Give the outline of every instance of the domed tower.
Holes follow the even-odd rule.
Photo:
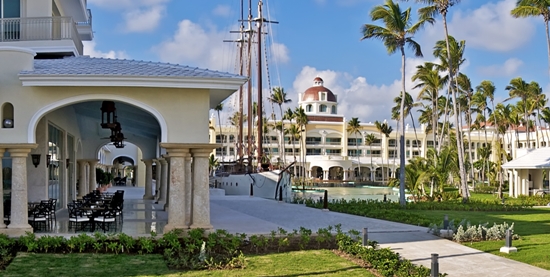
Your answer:
[[[324,83],[322,78],[318,77],[313,79],[314,85],[306,90],[305,92],[299,94],[299,104],[305,111],[308,116],[332,116],[337,115],[337,98],[335,94],[328,88],[324,87]]]

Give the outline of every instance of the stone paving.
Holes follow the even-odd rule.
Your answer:
[[[482,252],[427,233],[427,228],[399,223],[315,209],[300,205],[247,196],[223,196],[211,194],[211,222],[215,229],[224,229],[231,233],[260,234],[268,234],[281,228],[288,231],[299,230],[301,226],[315,232],[319,229],[340,224],[343,231],[368,229],[369,239],[378,241],[381,247],[388,247],[414,263],[430,267],[432,253],[439,254],[440,272],[446,273],[450,276],[532,276],[539,277],[550,276],[550,272],[536,267],[494,255]],[[154,204],[154,200],[142,200],[143,194],[143,188],[126,187],[114,187],[110,190],[125,189],[124,216],[124,222],[120,231],[133,236],[148,236],[152,230],[161,235],[163,227],[167,221],[167,214],[160,205]],[[58,216],[58,225],[54,233],[66,236],[70,236],[76,233],[67,231],[66,224],[68,218],[65,211],[59,211]]]

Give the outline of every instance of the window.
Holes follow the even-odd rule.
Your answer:
[[[329,145],[340,145],[341,143],[341,138],[328,138],[327,136],[326,140],[326,144]]]
[[[306,144],[309,145],[316,145],[321,144],[321,137],[306,137]]]
[[[410,140],[406,140],[406,146],[409,147],[410,147]]]
[[[306,107],[306,112],[312,112],[312,105],[310,104],[309,103]]]
[[[0,18],[19,18],[20,16],[20,0],[0,0]]]
[[[306,155],[321,155],[321,149],[306,149]]]
[[[341,153],[341,149],[327,149],[326,151],[327,155],[340,155]]]
[[[234,135],[230,135],[229,137],[229,141],[230,143],[234,143],[235,141],[235,136]]]
[[[413,147],[421,147],[422,144],[420,140],[413,140],[412,143]]]
[[[360,138],[348,138],[348,146],[352,146],[361,145],[362,143],[362,139]]]
[[[397,141],[394,139],[390,139],[389,142],[389,146],[392,147],[396,147],[397,145]]]
[[[294,153],[293,152],[292,148],[285,148],[285,153],[290,154]],[[294,151],[295,154],[299,154],[300,153],[300,149],[299,148],[295,148]]]
[[[354,150],[348,150],[348,156],[354,157],[361,156],[362,154],[362,150],[358,150],[358,152],[355,148]]]
[[[279,152],[279,149],[277,148],[271,148],[271,153],[276,154],[280,153]]]
[[[223,148],[216,148],[216,154],[217,156],[221,156],[223,152]]]
[[[235,148],[234,147],[230,147],[229,150],[229,155],[234,155],[235,153]]]
[[[321,112],[326,112],[327,110],[327,106],[325,105],[320,105],[319,110]]]
[[[388,153],[388,157],[391,158],[397,158],[397,150],[389,150]]]
[[[64,149],[63,136],[62,131],[52,125],[48,125],[48,138],[49,144],[48,151],[48,155],[50,155],[50,163],[48,167],[48,197],[56,199],[62,199],[62,194],[60,186],[60,177],[61,173],[60,171],[62,163],[59,162],[64,158],[64,154],[61,149]],[[56,205],[56,209],[61,208],[61,201],[58,201]]]
[[[3,22],[2,27],[1,25],[0,41],[8,41],[19,40],[20,36],[20,20],[13,20],[11,21]],[[21,9],[20,4],[20,0],[0,0],[0,18],[19,18]]]
[[[322,101],[326,101],[326,92],[321,92],[320,95],[320,100]]]
[[[434,141],[428,140],[427,143],[427,147],[432,148],[434,147]]]
[[[373,150],[372,152],[369,150],[366,151],[367,155],[367,156],[378,157],[382,156],[381,155],[381,151],[379,150]]]
[[[337,105],[333,105],[331,108],[331,112],[332,114],[336,114],[337,113],[336,106]]]
[[[1,120],[2,128],[13,128],[14,124],[14,112],[13,105],[10,103],[4,103],[1,108],[0,113],[1,111]]]

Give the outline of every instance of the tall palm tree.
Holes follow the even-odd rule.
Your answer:
[[[369,146],[370,151],[371,163],[371,175],[370,177],[371,181],[374,181],[374,178],[372,178],[372,170],[373,166],[372,153],[372,144],[376,141],[376,137],[374,134],[370,133],[371,134],[366,135],[365,140],[365,144]]]
[[[412,81],[418,81],[418,84],[413,89],[419,88],[420,90],[417,100],[428,102],[431,106],[431,124],[433,133],[434,143],[438,141],[438,134],[437,129],[439,117],[439,106],[438,108],[439,91],[444,87],[445,79],[441,76],[439,71],[433,63],[426,62],[422,65],[417,66],[417,71],[412,77]],[[439,151],[439,146],[435,148]]]
[[[296,125],[297,124],[298,125],[301,131],[305,133],[307,125],[309,122],[309,120],[306,114],[305,115],[305,110],[300,106],[296,107],[294,114],[295,114]],[[302,167],[302,172],[301,176],[305,181],[306,163],[306,156],[305,143],[306,135],[304,134],[305,135],[301,136],[300,143],[300,147]]]
[[[454,77],[459,74],[458,65],[452,58],[452,54],[449,32],[448,34],[447,16],[449,8],[461,2],[459,0],[414,0],[418,3],[428,5],[419,9],[420,18],[424,19],[428,18],[432,20],[438,14],[442,16],[443,26],[445,34],[445,40],[447,59],[447,67],[450,79],[449,80],[450,83],[454,83],[457,88],[458,84],[454,82]],[[464,152],[461,131],[459,123],[458,103],[453,89],[449,86],[449,91],[451,94],[453,102],[453,109],[455,116],[455,124],[457,128],[457,141],[459,165],[460,167],[459,172],[463,201],[468,201],[469,197],[469,193],[466,181],[466,172],[464,166]]]
[[[361,134],[360,130],[361,130],[360,122],[357,117],[354,117],[349,121],[348,122],[346,130],[348,134],[354,134],[356,139],[355,146],[356,144],[356,153],[358,161],[358,174],[361,181],[362,178],[361,170],[360,155],[361,157],[359,150],[359,141],[358,137],[361,138]]]
[[[449,81],[447,84],[449,93],[452,101],[452,113],[454,116],[454,123],[456,127],[457,138],[456,141],[458,154],[460,182],[461,192],[464,202],[467,202],[469,198],[469,191],[466,178],[466,172],[464,154],[464,148],[462,130],[460,122],[461,121],[460,110],[460,103],[457,98],[457,91],[459,86],[458,81],[458,77],[460,74],[460,66],[466,61],[463,57],[465,49],[465,40],[457,41],[454,37],[449,36],[447,32],[445,41],[437,41],[433,52],[434,56],[439,58],[440,62],[440,72],[447,72],[447,76]],[[444,123],[444,127],[448,125]]]
[[[393,130],[393,128],[392,127],[388,125],[388,123],[384,121],[383,123],[378,121],[375,121],[375,125],[378,130],[380,133],[382,139],[382,135],[386,135],[386,139],[390,137],[390,135]],[[382,182],[386,181],[385,180],[384,165],[384,155],[383,151],[385,151],[382,149],[381,157],[382,161],[382,165],[381,169],[382,173]]]
[[[284,130],[284,126],[282,123],[284,119],[282,105],[288,103],[292,102],[292,100],[287,98],[286,91],[285,93],[284,88],[280,87],[274,87],[273,90],[273,94],[267,99],[271,102],[278,105],[279,107],[281,118],[281,125]],[[285,152],[284,147],[284,136],[283,132],[280,132],[280,148],[282,151],[283,165],[285,160],[284,156]]]
[[[511,96],[503,101],[507,101],[514,98],[520,98],[523,103],[523,119],[525,123],[526,131],[527,145],[530,149],[530,126],[528,118],[528,112],[526,103],[528,98],[530,98],[532,94],[532,89],[528,83],[524,81],[520,76],[511,80],[509,85],[505,89],[509,91],[509,96]],[[517,127],[520,125],[516,126]]]
[[[295,119],[295,115],[294,111],[290,108],[289,108],[284,112],[283,116],[283,120],[287,120],[288,120],[290,125],[292,125],[293,120]],[[284,159],[286,159],[286,141],[284,136],[283,138],[283,143],[285,146],[284,155]],[[284,126],[284,121],[283,122],[283,136],[288,133],[287,129]],[[286,160],[284,160],[283,163],[286,163]],[[294,152],[294,149],[293,150]]]
[[[223,109],[223,103],[219,103],[214,109],[217,113],[218,117],[218,122],[220,134],[221,144],[222,144],[222,148],[221,155],[222,153],[221,161],[224,161],[224,139],[222,130],[220,113]]]
[[[518,0],[515,8],[511,10],[511,15],[516,18],[522,18],[531,17],[542,16],[545,25],[546,33],[547,46],[549,65],[549,75],[550,73],[550,31],[549,27],[550,17],[550,1],[546,0]]]
[[[417,42],[413,40],[413,36],[423,27],[425,23],[434,23],[433,17],[426,16],[422,17],[418,22],[412,24],[411,8],[402,11],[399,5],[391,0],[386,0],[385,4],[380,6],[376,6],[371,10],[370,15],[372,21],[382,21],[385,26],[379,26],[371,24],[364,24],[362,28],[363,40],[373,38],[381,40],[384,44],[389,54],[393,54],[399,51],[401,55],[402,66],[401,70],[402,74],[402,91],[406,93],[405,80],[406,82],[405,69],[405,45],[413,50],[415,56],[422,57],[421,47]],[[403,207],[406,203],[405,194],[405,170],[404,117],[401,117],[401,127],[402,131],[400,135],[400,203]],[[400,114],[404,114],[405,96],[402,98]]]

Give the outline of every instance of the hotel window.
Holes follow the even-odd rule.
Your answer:
[[[235,148],[231,147],[229,149],[229,155],[234,155],[235,153]]]
[[[394,139],[390,139],[389,142],[389,147],[396,147],[397,145],[397,141]]]
[[[327,106],[325,105],[320,105],[319,111],[322,112],[326,112],[327,110]]]
[[[321,149],[306,149],[306,155],[321,155]]]
[[[230,143],[234,143],[235,141],[235,136],[234,135],[230,135],[229,137],[229,141]]]
[[[341,149],[327,149],[326,151],[327,155],[340,155],[341,153]]]
[[[388,153],[388,157],[391,158],[397,158],[397,150],[389,150]]]
[[[11,41],[20,39],[20,24],[19,20],[15,20],[11,21],[7,21],[2,23],[2,31],[0,34],[0,41]],[[17,18],[21,17],[20,14],[21,7],[20,0],[0,0],[0,18]]]
[[[336,105],[333,105],[331,108],[331,112],[332,114],[336,114],[337,113],[336,109]]]
[[[348,156],[354,157],[361,156],[362,154],[362,150],[358,150],[358,152],[355,148],[354,150],[348,150]]]
[[[310,104],[309,103],[306,107],[306,112],[312,112],[312,105]]]
[[[434,147],[434,141],[428,140],[427,143],[427,147],[432,148]]]
[[[320,95],[320,100],[322,101],[326,101],[326,92],[321,92]]]

